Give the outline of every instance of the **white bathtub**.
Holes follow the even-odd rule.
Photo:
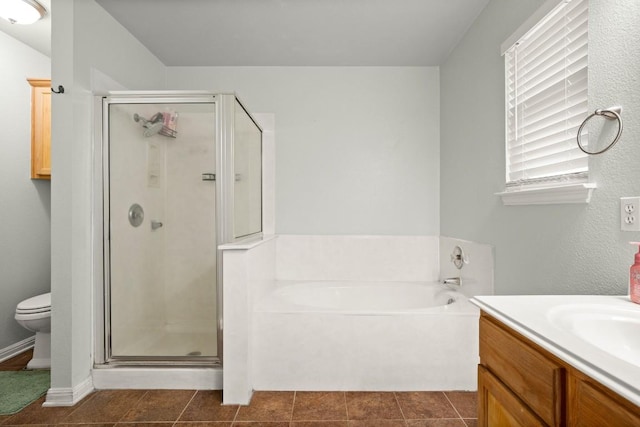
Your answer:
[[[416,282],[314,282],[279,283],[276,290],[257,301],[253,315],[252,358],[254,389],[261,390],[475,390],[478,359],[478,311],[463,294],[438,283]]]

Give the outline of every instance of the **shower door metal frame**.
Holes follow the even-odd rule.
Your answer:
[[[231,172],[221,173],[228,170],[229,157],[224,156],[227,152],[223,146],[232,145],[225,141],[225,132],[233,134],[233,129],[226,129],[225,123],[221,123],[220,96],[206,92],[165,91],[167,92],[111,92],[108,96],[98,97],[102,111],[101,118],[102,125],[99,140],[102,157],[103,249],[103,291],[96,302],[97,312],[101,311],[103,322],[96,338],[95,368],[118,366],[204,366],[209,367],[222,366],[223,331],[222,326],[222,274],[221,255],[218,246],[228,242],[230,225],[225,214],[221,208],[229,197],[228,178],[234,171],[231,163]],[[110,267],[110,184],[109,175],[110,171],[109,140],[109,105],[114,104],[214,104],[215,136],[213,143],[215,147],[216,165],[215,197],[216,205],[215,225],[216,231],[216,279],[217,317],[216,321],[217,339],[217,357],[164,356],[112,356],[111,351],[111,299],[110,290],[111,286]]]

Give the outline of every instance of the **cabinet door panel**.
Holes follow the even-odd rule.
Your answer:
[[[478,396],[479,414],[478,423],[480,427],[515,427],[528,426],[533,427],[547,425],[541,420],[515,395],[497,378],[481,365],[478,368]]]
[[[51,99],[50,80],[36,79],[28,79],[29,84],[32,86],[31,107],[31,151],[32,155],[31,162],[31,179],[50,179],[51,173],[50,147],[51,133]]]
[[[569,399],[570,403],[569,416],[569,425],[573,427],[635,427],[640,426],[640,408],[620,399],[614,399],[615,395],[610,392],[605,393],[599,387],[592,384],[588,381],[572,377],[569,386]]]

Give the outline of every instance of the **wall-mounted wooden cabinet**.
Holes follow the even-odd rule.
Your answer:
[[[51,174],[51,80],[39,79],[27,79],[32,88],[31,91],[31,179],[50,179]]]
[[[480,321],[480,365],[478,369],[479,427],[505,426],[604,427],[640,427],[640,408],[550,353],[499,321],[483,312]]]

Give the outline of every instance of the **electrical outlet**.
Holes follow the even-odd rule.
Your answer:
[[[621,231],[640,231],[640,197],[624,197],[620,199],[621,203],[620,207],[621,225]]]

